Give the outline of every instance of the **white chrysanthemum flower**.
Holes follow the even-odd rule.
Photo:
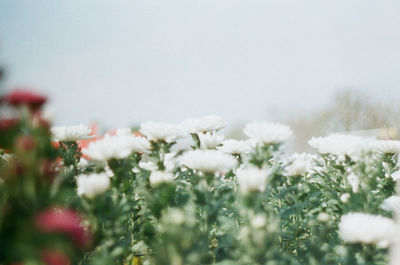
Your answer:
[[[394,154],[396,153],[400,153],[400,141],[396,140],[375,140],[377,141],[373,141],[370,143],[371,149],[382,153],[390,153]]]
[[[223,142],[222,146],[218,147],[217,149],[225,153],[234,154],[244,154],[249,153],[253,149],[254,143],[251,139],[243,141],[244,140],[238,140],[228,139]]]
[[[150,183],[152,186],[157,185],[161,183],[167,183],[171,182],[175,179],[173,174],[169,172],[156,170],[157,171],[152,171],[149,178]]]
[[[102,139],[95,142],[90,143],[87,149],[81,150],[84,154],[95,160],[103,160],[107,161],[111,159],[123,159],[129,156],[132,152],[136,152],[141,153],[146,151],[150,149],[150,144],[147,139],[142,137],[138,137],[131,135],[120,134],[113,136],[107,135]]]
[[[225,127],[226,125],[226,121],[224,121],[221,117],[214,115],[209,115],[201,118],[191,118],[186,120],[182,122],[182,125],[188,133],[200,133],[216,131],[221,129]]]
[[[237,170],[236,175],[240,190],[244,193],[246,193],[256,191],[264,191],[266,186],[266,182],[269,175],[269,173],[267,170],[258,168],[254,166],[246,166],[248,167],[244,167]]]
[[[230,170],[235,167],[237,162],[235,158],[230,155],[222,153],[216,150],[192,150],[183,154],[180,158],[180,163],[192,169],[199,170],[203,172],[225,172]]]
[[[314,161],[316,158],[314,155],[306,153],[294,153],[289,159],[289,164],[285,167],[285,172],[287,176],[298,176],[307,173],[314,165]]]
[[[384,200],[382,204],[381,205],[381,209],[388,211],[395,212],[395,213],[400,214],[400,196],[396,195],[392,196],[391,196]]]
[[[346,155],[351,156],[360,154],[361,152],[370,150],[370,144],[372,139],[364,137],[351,135],[334,134],[324,137],[314,137],[308,141],[309,145],[318,150],[319,153],[324,154],[328,154],[328,153],[337,155],[341,156]]]
[[[90,199],[94,198],[96,196],[105,192],[108,188],[110,184],[110,177],[105,173],[94,174],[96,173],[88,175],[82,174],[77,176],[76,180],[77,184],[77,192],[79,196],[84,196]]]
[[[86,139],[90,138],[91,129],[87,126],[80,124],[81,125],[71,126],[61,126],[53,127],[51,128],[51,132],[52,134],[54,139],[58,141],[74,141],[82,139]]]
[[[248,137],[255,140],[259,143],[268,144],[274,144],[281,143],[287,140],[293,136],[293,132],[289,126],[278,123],[272,123],[261,121],[263,122],[252,122],[247,124],[243,130],[244,134]]]
[[[148,138],[149,140],[154,141],[162,140],[168,142],[173,142],[180,138],[184,137],[185,135],[186,137],[185,132],[181,126],[179,125],[174,124],[170,123],[154,122],[145,122],[140,124],[140,132]]]
[[[207,133],[200,133],[198,134],[200,142],[200,148],[203,149],[213,149],[221,145],[224,140],[224,135],[222,135],[215,133],[209,132],[205,132]]]
[[[384,248],[389,246],[393,239],[393,236],[397,230],[395,222],[391,219],[383,216],[360,213],[350,213],[343,215],[339,224],[339,234],[342,239],[347,242],[354,243],[364,243],[366,244],[377,243],[377,245]]]
[[[359,189],[360,181],[359,177],[353,173],[352,173],[347,176],[347,179],[349,183],[352,188],[352,191],[355,193],[357,193]]]

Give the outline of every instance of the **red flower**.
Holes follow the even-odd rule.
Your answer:
[[[43,95],[39,94],[26,90],[21,89],[17,89],[5,95],[0,100],[8,103],[14,106],[24,105],[28,105],[31,109],[35,109],[34,110],[39,108],[47,101],[47,97]]]
[[[13,118],[5,118],[0,120],[0,131],[6,131],[16,127],[19,123],[19,119]]]
[[[47,265],[69,265],[70,263],[70,261],[68,257],[64,254],[58,251],[52,250],[44,250],[42,253],[42,261]]]
[[[83,247],[87,246],[90,242],[91,238],[90,234],[82,227],[82,221],[78,214],[74,211],[70,209],[62,208],[51,208],[43,211],[38,214],[35,219],[35,224],[39,230],[45,233],[63,233],[69,235],[79,247]]]

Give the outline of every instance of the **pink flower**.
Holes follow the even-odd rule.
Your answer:
[[[82,226],[82,221],[78,214],[73,210],[64,208],[60,208],[54,207],[45,210],[41,212],[36,216],[35,221],[36,227],[41,231],[45,233],[63,233],[69,235],[79,247],[84,247],[88,245],[91,240],[91,236]]]

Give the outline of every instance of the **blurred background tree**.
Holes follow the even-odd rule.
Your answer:
[[[387,105],[371,98],[367,94],[360,91],[348,89],[340,92],[336,94],[330,105],[318,112],[313,113],[309,115],[299,114],[288,118],[286,121],[295,131],[296,137],[292,148],[296,151],[310,151],[307,142],[312,136],[321,136],[333,133],[346,133],[367,136],[374,136],[388,139],[392,139],[396,138],[400,120],[400,107]]]
[[[276,119],[273,121],[278,121],[290,125],[295,133],[295,139],[291,142],[289,147],[290,151],[302,152],[307,151],[312,151],[307,142],[314,136],[322,136],[334,133],[340,133],[353,134],[367,136],[374,136],[387,139],[397,139],[400,122],[400,109],[398,106],[388,105],[382,102],[372,98],[367,94],[359,90],[347,89],[339,92],[332,99],[331,103],[323,108],[310,113],[302,111],[294,111],[291,113],[282,113],[286,116],[282,116],[279,112],[274,113]],[[228,137],[239,139],[244,138],[242,131],[244,124],[236,124],[227,134]]]

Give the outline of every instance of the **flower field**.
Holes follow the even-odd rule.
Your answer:
[[[397,192],[400,175],[398,156],[400,152],[400,141],[339,134],[310,138],[309,145],[315,149],[315,154],[301,153],[287,154],[285,144],[296,135],[287,125],[260,121],[247,123],[243,129],[246,139],[240,140],[228,139],[220,132],[227,124],[221,117],[214,115],[188,119],[178,124],[158,122],[143,122],[136,133],[129,128],[121,128],[103,135],[84,125],[61,127],[53,127],[40,111],[46,102],[46,97],[24,91],[16,91],[3,96],[1,100],[2,107],[12,108],[12,115],[0,119],[0,264],[48,265],[87,264],[165,265],[234,264],[302,265],[333,264],[351,265],[360,264],[400,264],[400,197]]]

